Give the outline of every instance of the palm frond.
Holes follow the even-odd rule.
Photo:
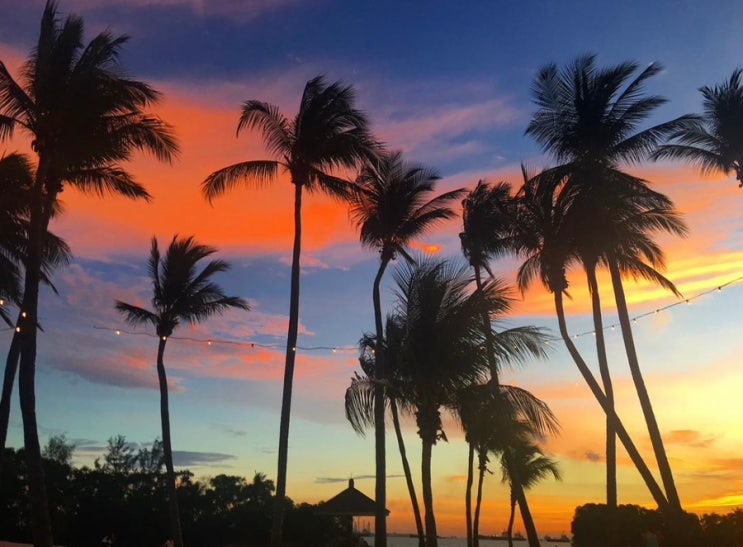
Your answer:
[[[202,194],[210,201],[242,183],[259,186],[267,184],[274,180],[279,168],[282,164],[276,161],[262,160],[254,160],[239,163],[226,167],[214,172],[207,177],[202,184]]]

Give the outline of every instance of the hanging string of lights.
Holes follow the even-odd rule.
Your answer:
[[[167,337],[173,340],[178,340],[211,346],[216,345],[224,345],[248,348],[282,349],[284,345],[277,343],[273,344],[261,343],[254,341],[242,341],[219,338],[205,338],[179,335]],[[672,303],[632,317],[631,322],[636,323],[640,319],[660,313],[680,305],[687,305],[696,300],[710,294],[719,293],[725,288],[743,281],[743,275],[710,289]],[[309,352],[322,351],[329,351],[333,353],[358,351],[358,345],[324,346],[298,346],[292,350]],[[143,336],[153,338],[158,338],[157,334],[144,331],[135,331],[98,325],[93,325],[93,329],[111,332],[118,336],[126,335],[131,336]],[[572,335],[575,339],[589,335],[594,336],[596,331],[592,330]],[[20,333],[20,326],[0,328],[0,332],[15,330]],[[603,331],[614,330],[619,324],[615,323],[604,327]],[[545,340],[545,344],[561,340],[558,338]],[[0,298],[0,306],[4,306],[5,302]],[[25,311],[21,315],[25,317]]]
[[[693,296],[676,301],[669,304],[635,316],[631,318],[632,323],[636,324],[638,320],[646,317],[655,315],[659,313],[681,305],[688,305],[695,300],[710,294],[723,292],[721,291],[727,287],[743,281],[743,275],[710,289],[700,292]],[[594,336],[596,331],[592,330],[572,335],[574,338],[578,338],[589,335]],[[615,330],[619,323],[614,323],[603,328],[603,331],[611,330]]]

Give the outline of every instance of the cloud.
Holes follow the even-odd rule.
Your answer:
[[[594,462],[599,462],[603,460],[603,458],[598,452],[591,450],[587,450],[585,453],[585,457],[587,461]]]
[[[109,8],[115,5],[125,6],[140,9],[156,7],[166,7],[187,9],[194,14],[200,16],[210,16],[214,15],[236,17],[249,20],[257,18],[267,13],[279,10],[285,7],[297,4],[299,0],[67,0],[64,6],[66,12]]]
[[[716,442],[716,437],[704,437],[701,432],[694,430],[672,430],[664,436],[664,439],[667,444],[676,444],[689,446],[695,448],[708,448]]]
[[[219,464],[224,465],[225,462],[237,459],[234,455],[212,452],[204,452],[186,451],[174,450],[173,455],[174,465],[183,466],[190,466]]]

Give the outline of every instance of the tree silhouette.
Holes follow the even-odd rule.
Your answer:
[[[255,187],[275,180],[280,168],[287,171],[294,186],[294,238],[292,256],[289,321],[287,338],[279,438],[278,465],[271,545],[278,547],[281,543],[288,454],[288,445],[292,390],[298,330],[299,309],[301,237],[301,216],[303,189],[310,193],[321,192],[338,198],[347,198],[350,192],[350,183],[330,173],[332,169],[357,167],[364,159],[373,156],[377,145],[369,133],[367,120],[363,113],[356,109],[353,89],[338,82],[327,84],[321,75],[307,82],[300,103],[299,111],[293,119],[286,118],[275,105],[255,100],[244,101],[237,130],[238,134],[245,129],[256,129],[260,131],[267,149],[275,158],[270,160],[251,160],[225,167],[209,175],[202,185],[202,191],[210,201],[242,182]]]
[[[169,413],[167,377],[164,365],[164,353],[167,341],[175,329],[183,322],[192,324],[201,322],[230,308],[249,309],[247,302],[237,296],[226,296],[221,288],[212,281],[213,274],[229,270],[229,266],[224,260],[211,260],[198,272],[197,265],[215,252],[214,248],[197,244],[192,237],[180,238],[176,236],[171,242],[164,257],[161,257],[156,238],[153,237],[148,267],[153,287],[152,307],[154,311],[118,301],[116,307],[131,325],[146,324],[154,325],[158,338],[157,369],[159,384],[163,450],[168,482],[168,496],[172,538],[177,547],[183,547],[183,543],[173,463]]]
[[[643,182],[624,173],[620,168],[622,163],[638,163],[654,152],[662,139],[687,126],[692,118],[685,116],[641,130],[637,127],[666,101],[663,97],[643,94],[643,86],[648,79],[658,74],[662,67],[657,64],[651,64],[634,76],[640,67],[635,63],[627,62],[605,68],[597,68],[593,54],[578,58],[560,72],[555,64],[546,65],[537,74],[532,89],[533,99],[539,108],[525,131],[560,163],[551,170],[552,181],[567,179],[565,191],[571,194],[575,192],[600,193],[603,197],[613,192],[640,191],[647,186]],[[616,254],[616,248],[611,241],[608,248],[600,249],[610,270],[627,358],[646,422],[668,501],[674,511],[681,511],[680,502],[658,426],[639,366],[621,284],[621,272],[659,279],[636,260],[622,261]],[[616,506],[616,494],[608,491],[609,502]],[[601,212],[594,211],[595,218],[600,218]],[[637,249],[641,244],[628,242]],[[641,251],[627,254],[642,255]]]
[[[436,222],[454,217],[455,213],[448,204],[465,190],[460,189],[432,196],[438,176],[435,172],[422,166],[410,164],[403,161],[401,152],[397,151],[381,155],[367,162],[357,179],[355,191],[351,197],[351,216],[359,227],[362,245],[378,251],[380,255],[380,261],[373,285],[373,300],[376,340],[383,340],[383,329],[380,290],[381,281],[388,264],[399,255],[409,262],[413,261],[406,249],[412,239],[421,235],[431,228]],[[386,377],[385,352],[381,351],[376,357],[374,369],[376,383],[375,404],[375,450],[376,472],[375,497],[376,506],[375,527],[375,546],[380,547],[386,544],[386,467],[383,381]]]
[[[22,312],[18,325],[20,336],[19,391],[23,420],[25,453],[28,460],[35,546],[49,547],[53,544],[36,421],[35,375],[39,296],[45,235],[59,194],[66,182],[81,190],[102,195],[106,193],[120,194],[132,198],[149,198],[147,192],[121,165],[136,149],[151,152],[160,160],[170,160],[178,148],[169,130],[158,118],[144,112],[160,95],[146,84],[123,75],[118,62],[119,51],[127,40],[125,36],[115,37],[108,31],[101,32],[88,45],[83,46],[83,20],[70,15],[61,23],[54,0],[48,0],[43,13],[38,42],[21,71],[21,81],[14,80],[4,64],[0,61],[0,138],[8,138],[17,126],[32,139],[32,147],[37,156],[37,166],[29,208],[28,252],[24,274]]]

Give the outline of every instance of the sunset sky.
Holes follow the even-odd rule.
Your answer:
[[[152,235],[165,247],[174,234],[194,235],[199,242],[216,246],[234,268],[219,279],[228,293],[249,299],[252,311],[230,313],[193,328],[183,327],[168,344],[165,359],[171,385],[171,420],[176,463],[202,477],[225,473],[250,477],[258,470],[275,479],[292,238],[292,188],[284,176],[269,188],[239,189],[209,204],[201,197],[200,184],[212,171],[238,161],[267,157],[257,134],[235,134],[241,101],[265,99],[293,117],[305,82],[318,74],[353,85],[378,137],[410,159],[436,168],[443,177],[438,189],[473,188],[478,179],[520,181],[520,161],[540,169],[550,161],[523,132],[533,111],[529,88],[537,69],[551,61],[563,65],[583,53],[596,52],[600,66],[624,61],[661,62],[666,68],[647,88],[670,99],[651,121],[658,122],[701,109],[699,86],[719,83],[743,63],[742,6],[740,2],[649,1],[595,2],[582,1],[448,2],[301,0],[63,0],[59,10],[84,15],[88,39],[105,28],[132,36],[122,55],[126,72],[150,83],[165,95],[155,112],[174,127],[183,153],[171,166],[136,156],[129,166],[154,197],[152,204],[82,195],[69,187],[62,195],[66,210],[51,228],[70,243],[76,260],[53,277],[60,296],[43,291],[37,379],[38,417],[42,442],[60,433],[77,444],[76,463],[89,464],[102,453],[108,437],[119,434],[143,446],[160,434],[155,341],[142,328],[132,335],[112,307],[115,299],[148,305],[151,287],[144,268]],[[687,240],[666,238],[667,274],[691,303],[652,313],[678,301],[672,294],[648,285],[627,285],[637,348],[684,506],[692,511],[727,511],[743,505],[743,367],[743,283],[733,282],[743,276],[743,194],[733,177],[703,176],[681,163],[628,166],[673,199],[691,229]],[[362,333],[373,328],[371,291],[378,255],[362,249],[345,207],[315,194],[305,198],[299,348],[293,402],[287,494],[296,501],[318,502],[335,495],[352,475],[361,491],[374,494],[374,437],[359,438],[344,419],[343,395],[358,364],[355,346]],[[530,389],[549,404],[562,423],[562,434],[547,440],[546,451],[559,460],[563,481],[542,483],[528,493],[540,534],[567,532],[575,506],[603,500],[603,416],[561,343],[553,342],[547,359],[504,374],[505,381]],[[436,445],[433,455],[435,509],[442,535],[463,535],[466,449],[459,426],[447,418],[448,443]],[[35,43],[43,0],[0,0],[0,59],[15,73]],[[650,446],[617,329],[606,333],[620,416],[648,458]],[[389,529],[403,533],[415,529],[393,435],[388,435],[388,487]],[[580,273],[574,272],[568,305],[569,327],[586,360],[595,366],[589,304]],[[506,325],[537,325],[557,331],[550,296],[536,287],[516,301]],[[507,493],[498,471],[486,479],[482,533],[499,533],[507,524]],[[459,258],[459,218],[413,243],[414,252]],[[620,450],[619,503],[653,503],[626,455]],[[406,436],[414,470],[419,470],[419,442],[413,422],[407,421]],[[23,444],[17,398],[12,409],[9,446]],[[28,141],[20,134],[0,146],[0,153],[29,150]],[[513,284],[516,261],[496,262],[495,271]],[[383,287],[385,311],[393,303],[391,274]],[[0,350],[8,346],[12,333],[0,328]],[[617,323],[615,309],[607,308],[606,325]]]

